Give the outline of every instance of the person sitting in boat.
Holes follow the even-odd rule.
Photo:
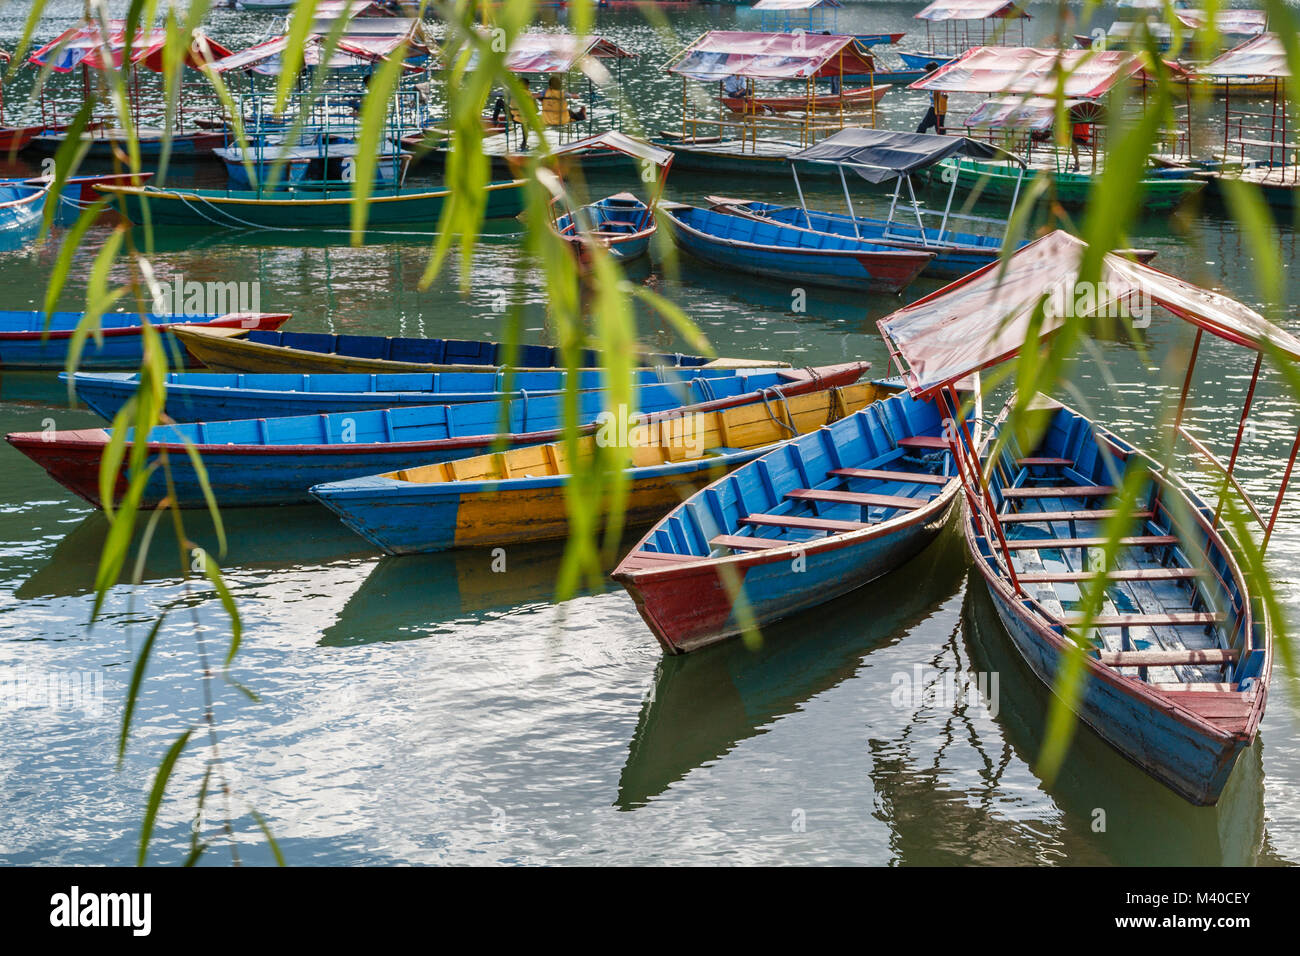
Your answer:
[[[729,75],[722,82],[724,97],[731,98],[747,98],[747,86],[745,78],[739,75]]]
[[[946,134],[946,117],[948,98],[948,93],[935,89],[931,94],[931,104],[916,133],[927,133],[932,127],[938,135]],[[925,67],[927,74],[932,72],[938,68],[938,63],[931,62]]]
[[[568,103],[562,84],[562,77],[558,74],[552,74],[549,79],[547,88],[540,100],[540,107],[543,120],[548,126],[564,125],[570,122],[586,120],[587,115],[585,105],[576,110]]]

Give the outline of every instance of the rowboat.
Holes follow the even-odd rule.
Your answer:
[[[49,183],[0,183],[0,249],[17,249],[36,235],[39,230],[49,190]]]
[[[505,345],[495,342],[314,333],[270,333],[254,331],[245,335],[217,330],[181,330],[176,334],[191,355],[211,370],[225,372],[430,372],[483,371],[501,367],[508,362],[515,368],[530,370],[560,369],[566,365],[560,348],[522,344],[515,353]],[[721,358],[711,360],[701,356],[647,352],[639,357],[644,367],[701,368],[772,368],[785,364],[771,361]],[[586,351],[580,356],[583,368],[597,368],[603,364],[598,352]]]
[[[617,132],[608,132],[577,142],[556,152],[560,158],[574,151],[585,152],[601,149],[639,161],[643,175],[653,169],[655,188],[649,204],[628,192],[623,192],[571,210],[553,219],[554,231],[568,242],[583,263],[589,259],[591,246],[602,247],[614,258],[622,262],[630,262],[646,254],[657,229],[654,208],[662,193],[673,158],[672,152]],[[568,199],[562,191],[555,196],[553,206]]]
[[[572,468],[565,443],[549,443],[313,487],[310,493],[361,535],[388,554],[400,554],[503,545],[562,538],[569,534],[567,494]],[[628,429],[625,475],[628,485],[624,523],[633,527],[657,520],[693,490],[759,456],[779,442],[851,414],[898,389],[861,383],[833,388],[824,388],[775,403],[757,401],[709,413],[664,419]],[[598,454],[599,435],[583,438],[577,449],[578,459],[589,461]]]
[[[350,229],[352,198],[347,189],[323,194],[318,190],[235,191],[202,189],[176,189],[146,186],[101,186],[99,191],[121,198],[125,215],[134,223],[144,223],[143,202],[148,201],[150,219],[154,224],[278,230],[318,229]],[[368,198],[368,223],[374,225],[421,223],[432,226],[437,223],[450,190],[422,191],[377,191]],[[484,189],[486,200],[485,218],[491,219],[512,218],[523,209],[522,179],[489,183]]]
[[[1225,498],[1212,507],[1169,469],[1073,409],[1040,395],[1028,404],[1039,438],[1023,449],[1011,434],[1009,402],[993,429],[1007,440],[997,448],[963,431],[950,435],[950,450],[960,460],[966,501],[963,528],[969,549],[1010,639],[1035,675],[1053,688],[1067,657],[1082,661],[1083,681],[1071,705],[1080,720],[1125,757],[1195,805],[1216,803],[1241,752],[1253,742],[1265,705],[1272,660],[1270,611],[1241,570],[1238,541],[1224,513]],[[1268,518],[1234,476],[1265,351],[1285,362],[1300,362],[1300,341],[1240,303],[1114,254],[1105,255],[1100,278],[1113,301],[1159,304],[1197,330],[1171,433],[1220,473],[1215,481],[1263,531],[1260,551],[1267,550],[1300,447],[1299,432]],[[1042,299],[1075,296],[1085,245],[1058,230],[1009,257],[879,321],[912,395],[952,404],[951,382],[972,371],[1008,359],[1063,324],[1059,309],[1041,310]],[[1257,353],[1230,460],[1219,459],[1182,423],[1204,333]]]
[[[567,394],[516,399],[504,405],[489,403],[421,406],[307,416],[158,426],[147,436],[149,461],[166,456],[172,482],[168,484],[161,468],[152,475],[142,497],[149,508],[166,496],[181,508],[205,508],[207,500],[187,449],[198,449],[214,496],[223,507],[263,506],[309,502],[308,488],[319,484],[391,471],[418,463],[432,463],[486,453],[496,447],[547,443],[562,439]],[[689,382],[687,387],[665,384],[645,386],[635,394],[637,408],[647,417],[691,415],[737,404],[773,402],[802,392],[851,383],[863,373],[861,365],[825,370],[777,370]],[[98,474],[102,455],[112,436],[112,429],[100,428],[67,431],[18,433],[5,436],[10,443],[40,465],[60,484],[97,506],[102,506]],[[582,432],[593,432],[610,399],[605,391],[579,392],[577,419]],[[126,473],[120,474],[115,493],[125,493]],[[502,421],[509,423],[508,433],[498,433]]]
[[[188,130],[168,130],[150,127],[137,127],[134,132],[135,143],[143,162],[154,162],[159,160],[166,146],[172,161],[202,159],[211,155],[213,150],[225,144],[225,132],[199,128]],[[80,133],[78,139],[79,148],[85,150],[83,158],[95,160],[111,161],[128,151],[129,131],[101,126]],[[25,149],[38,154],[54,155],[71,134],[65,127],[47,130],[31,138]]]
[[[800,206],[785,206],[719,197],[707,197],[715,210],[760,221],[872,243],[881,247],[934,253],[923,274],[957,278],[998,258],[1016,202],[1013,197],[1007,219],[999,220],[953,210],[957,179],[951,182],[946,205],[940,210],[923,209],[917,198],[913,177],[951,156],[998,158],[1012,165],[1021,163],[1017,157],[995,146],[964,137],[848,128],[793,156],[792,169]],[[844,214],[808,210],[798,170],[806,164],[837,169],[848,213]],[[895,186],[887,219],[856,216],[846,170],[853,172],[854,177],[878,185],[893,181]],[[950,226],[955,221],[997,227],[994,234],[960,232]],[[926,216],[939,220],[936,229],[925,225]]]
[[[951,176],[960,187],[967,191],[979,190],[984,198],[998,200],[1013,199],[1021,187],[1022,178],[1031,180],[1037,176],[1046,176],[1052,182],[1044,196],[1067,206],[1080,207],[1087,205],[1093,187],[1101,173],[1090,170],[1076,171],[1054,164],[1032,164],[1023,176],[1019,168],[994,161],[955,158],[945,160],[940,164],[939,177],[945,179]],[[1137,186],[1141,191],[1143,211],[1162,212],[1174,209],[1205,188],[1206,182],[1189,170],[1168,168],[1150,170]]]
[[[166,414],[176,422],[233,420],[257,417],[282,417],[418,405],[502,401],[564,392],[570,373],[559,371],[475,371],[469,372],[416,373],[228,374],[209,372],[172,372],[165,378]],[[139,383],[139,373],[79,372],[71,376],[78,399],[109,421],[135,393]],[[736,369],[684,369],[660,368],[635,372],[635,386],[695,379],[709,379],[735,376]],[[600,389],[605,373],[594,369],[576,372],[578,391]]]
[[[213,149],[214,154],[226,165],[228,189],[242,191],[256,190],[259,183],[268,183],[274,170],[279,169],[277,188],[295,187],[302,189],[325,183],[337,186],[348,181],[348,170],[354,169],[360,146],[354,142],[338,142],[338,137],[306,133],[295,146],[276,142],[277,137],[267,137],[244,148],[229,146]],[[374,182],[389,188],[404,181],[411,154],[388,144],[381,144],[377,152],[374,170]]]
[[[921,274],[935,256],[934,252],[891,249],[865,240],[828,233],[820,233],[778,223],[725,214],[679,203],[661,203],[659,209],[676,245],[697,258],[726,269],[781,281],[802,282],[861,291],[899,293]]]
[[[719,100],[725,108],[737,113],[760,113],[825,112],[867,107],[878,102],[892,87],[888,83],[845,89],[840,93],[819,93],[809,96],[761,96],[752,98],[739,96],[720,96]]]
[[[34,311],[0,311],[0,368],[63,369],[67,363],[69,344],[83,318],[81,312],[54,312],[47,318],[45,313]],[[85,340],[78,365],[85,369],[137,367],[143,359],[143,317],[138,313],[109,313],[101,316],[102,344],[97,344],[92,335]],[[287,313],[230,313],[222,315],[173,316],[169,315],[148,315],[148,321],[162,336],[164,346],[176,365],[185,354],[175,338],[176,332],[196,328],[217,329],[233,334],[243,334],[250,330],[275,330],[291,317]]]
[[[0,126],[0,154],[12,154],[23,150],[34,138],[47,130],[47,126],[42,124],[22,127],[8,127]]]
[[[741,634],[748,617],[759,627],[829,601],[889,572],[919,552],[941,531],[961,493],[955,459],[944,436],[946,416],[936,404],[898,394],[783,445],[703,489],[659,521],[621,561],[612,576],[630,592],[641,615],[667,653],[687,653]],[[976,379],[975,428],[980,414]]]

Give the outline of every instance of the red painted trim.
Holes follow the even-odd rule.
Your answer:
[[[250,330],[276,330],[291,317],[291,313],[233,313],[226,316],[205,322],[168,322],[152,324],[153,329],[163,332],[176,327],[187,328],[244,328]],[[0,332],[0,341],[57,340],[70,339],[75,333],[75,329],[66,330],[18,332]],[[136,336],[141,333],[143,326],[136,325],[101,329],[101,335],[106,338]]]

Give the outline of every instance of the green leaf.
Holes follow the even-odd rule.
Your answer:
[[[119,737],[118,756],[117,761],[120,768],[125,755],[131,724],[143,678],[155,641],[166,618],[166,610],[156,620],[150,630],[146,640],[139,651],[134,665],[125,703]]]
[[[191,727],[172,744],[157,770],[146,808],[142,826],[137,861],[137,866],[145,866],[148,849],[165,790],[177,760],[187,745],[193,732]]]

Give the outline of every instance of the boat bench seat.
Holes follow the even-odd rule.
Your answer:
[[[1108,539],[1104,537],[1030,539],[1007,541],[1008,550],[1047,550],[1075,548],[1102,547],[1107,544]],[[1178,537],[1171,535],[1139,535],[1119,538],[1117,543],[1121,546],[1132,547],[1149,547],[1179,544]]]
[[[842,468],[830,470],[829,474],[836,477],[855,478],[903,483],[918,483],[923,484],[946,485],[952,478],[943,476],[914,472],[879,469]]]
[[[1102,628],[1146,626],[1167,626],[1208,625],[1226,620],[1226,614],[1221,612],[1174,612],[1161,614],[1135,614],[1097,615],[1092,622],[1092,626]],[[1072,614],[1056,617],[1057,622],[1069,626],[1081,624],[1085,616]]]
[[[1071,466],[1075,463],[1070,459],[1055,457],[1028,457],[1017,459],[1017,464],[1022,467],[1041,466]]]
[[[1092,510],[1054,511],[1002,514],[998,516],[1001,523],[1005,524],[1020,523],[1037,523],[1100,520],[1111,519],[1120,513],[1115,509],[1095,509]],[[1153,511],[1148,510],[1131,512],[1127,516],[1135,520],[1150,520],[1153,516]]]
[[[741,524],[837,532],[853,531],[871,527],[869,523],[786,515],[755,514],[740,519]]]
[[[1213,648],[1208,649],[1147,650],[1110,652],[1102,651],[1099,657],[1101,664],[1113,667],[1149,667],[1183,665],[1221,665],[1233,662],[1240,656],[1236,648],[1228,649]]]
[[[911,448],[942,449],[946,450],[950,447],[948,442],[941,437],[920,435],[922,436],[906,436],[898,439],[896,443],[898,447]]]
[[[751,551],[764,550],[788,546],[794,542],[774,539],[735,535],[719,535],[710,541],[710,548],[719,548],[724,547],[736,550]]]
[[[928,501],[901,496],[829,490],[805,489],[796,489],[786,493],[785,498],[805,501],[852,504],[867,507],[879,507],[911,510],[923,507]]]
[[[1148,685],[1157,690],[1168,692],[1206,692],[1225,693],[1238,692],[1239,688],[1237,684],[1221,682],[1194,682],[1188,683],[1172,682],[1168,683],[1162,682],[1153,682]]]
[[[1051,487],[1026,487],[1002,489],[1001,494],[1004,498],[1012,499],[1070,497],[1102,497],[1112,495],[1116,489],[1112,486],[1053,486]]]
[[[702,557],[693,555],[685,555],[669,552],[655,552],[643,550],[639,550],[629,554],[623,563],[623,567],[630,570],[640,570],[662,564],[696,562],[706,560]]]
[[[1209,571],[1197,568],[1172,567],[1174,568],[1116,569],[1106,572],[1106,581],[1150,581],[1192,579],[1207,576]],[[1091,571],[1061,571],[1057,572],[1021,572],[1017,578],[1023,583],[1059,583],[1082,582],[1093,578],[1097,575]]]

